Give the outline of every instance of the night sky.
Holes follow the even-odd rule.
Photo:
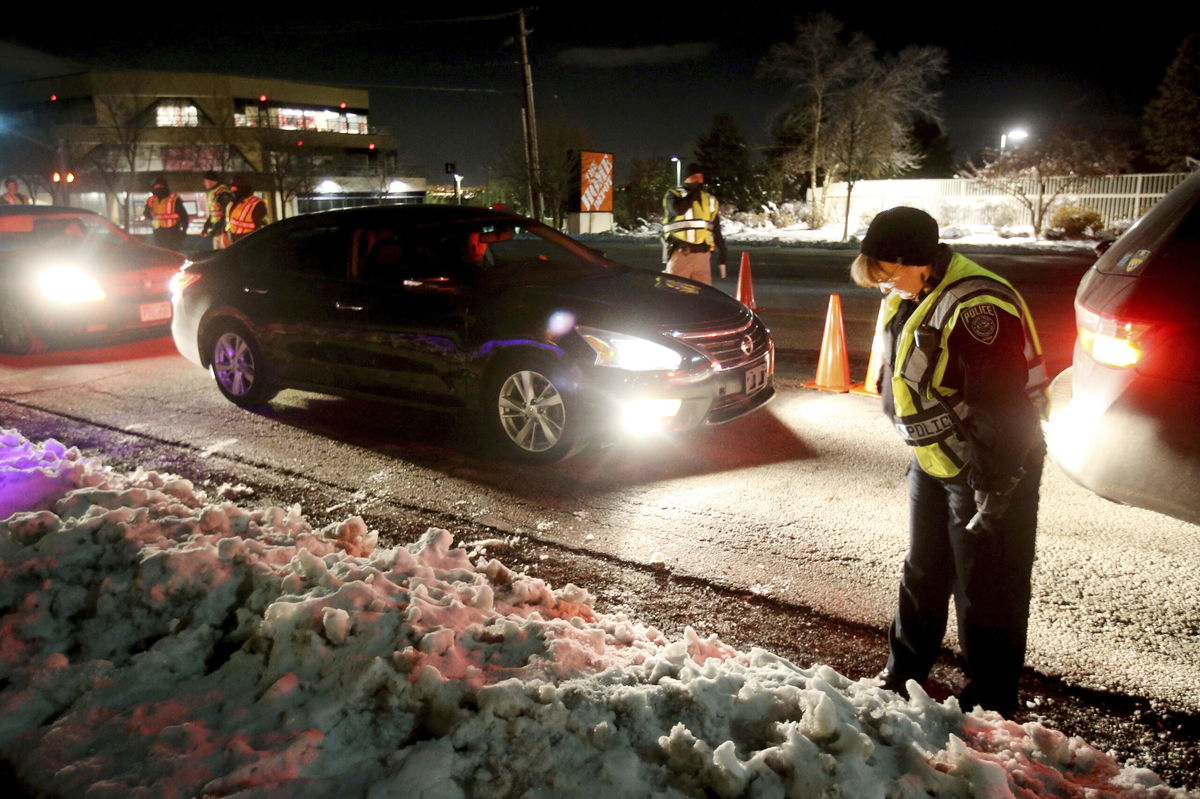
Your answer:
[[[316,12],[297,19],[273,19],[250,12],[241,30],[229,26],[241,11],[225,10],[178,20],[80,23],[1,33],[0,38],[97,66],[262,75],[367,88],[372,92],[372,124],[390,126],[415,169],[433,181],[445,181],[442,164],[453,160],[469,185],[481,181],[502,151],[520,147],[520,82],[515,41],[516,17],[490,18],[516,5],[457,3],[440,10],[395,11],[373,17]],[[787,86],[773,78],[757,77],[757,67],[772,44],[792,40],[795,20],[821,7],[741,2],[682,21],[680,4],[609,3],[588,14],[576,3],[546,3],[528,16],[538,117],[544,133],[550,127],[583,129],[594,148],[614,152],[619,173],[632,157],[688,157],[716,113],[732,112],[744,136],[758,148],[768,143],[767,122],[787,102]],[[1099,18],[1099,5],[1040,9],[1036,4],[938,6],[926,2],[867,12],[862,8],[832,10],[848,31],[866,32],[883,52],[894,52],[909,44],[945,46],[950,70],[941,83],[945,126],[958,158],[967,158],[983,146],[996,146],[1001,132],[1020,125],[1033,132],[1062,118],[1098,130],[1136,131],[1140,115],[1196,16],[1149,7],[1140,18]]]

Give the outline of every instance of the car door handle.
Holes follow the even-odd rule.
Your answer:
[[[365,306],[359,305],[341,301],[335,301],[335,308],[340,310],[361,311],[365,310]]]
[[[265,295],[269,293],[268,289],[264,288],[249,286],[244,286],[243,289],[244,293],[261,295]]]

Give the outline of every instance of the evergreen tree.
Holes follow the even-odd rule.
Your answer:
[[[912,146],[920,158],[920,166],[905,176],[914,178],[953,178],[956,172],[953,150],[945,133],[940,124],[928,119],[917,119],[912,123],[911,134]]]
[[[757,203],[751,187],[753,183],[749,155],[749,148],[739,131],[735,120],[730,113],[722,113],[714,117],[710,131],[698,139],[694,152],[694,159],[703,169],[707,184],[713,193],[722,203],[731,204],[742,210],[747,210]]]
[[[1168,69],[1155,97],[1147,106],[1144,116],[1144,134],[1151,158],[1162,167],[1172,170],[1185,169],[1187,157],[1200,158],[1200,91],[1200,35],[1193,32],[1186,37],[1180,46],[1176,57]]]
[[[617,223],[625,228],[635,228],[644,223],[660,222],[662,218],[663,196],[675,184],[674,171],[668,158],[661,156],[647,159],[633,158],[630,162],[630,180],[618,188],[614,198],[614,210]]]

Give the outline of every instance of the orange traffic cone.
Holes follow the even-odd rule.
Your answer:
[[[736,295],[736,299],[753,311],[759,310],[754,297],[749,256],[748,252],[743,251],[741,258]]]
[[[878,386],[882,364],[883,348],[884,321],[887,299],[881,301],[876,323],[865,380],[862,385],[857,384],[851,388],[851,393],[873,396],[879,396]]]
[[[803,383],[804,387],[839,393],[847,393],[851,388],[848,360],[840,295],[831,293],[818,364],[816,380]]]

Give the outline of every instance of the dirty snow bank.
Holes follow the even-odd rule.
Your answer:
[[[30,784],[55,796],[118,797],[506,797],[809,797],[1184,797],[1144,769],[1124,768],[1082,741],[1032,723],[1019,726],[988,713],[962,715],[953,699],[941,705],[916,690],[912,701],[820,666],[804,670],[760,648],[741,653],[689,629],[678,639],[620,615],[598,614],[587,592],[571,585],[558,589],[452,544],[450,533],[433,528],[409,546],[383,550],[359,517],[313,531],[297,507],[247,509],[197,490],[188,480],[144,470],[122,476],[54,441],[37,444],[0,429],[0,509],[13,514],[0,524],[0,752]]]

